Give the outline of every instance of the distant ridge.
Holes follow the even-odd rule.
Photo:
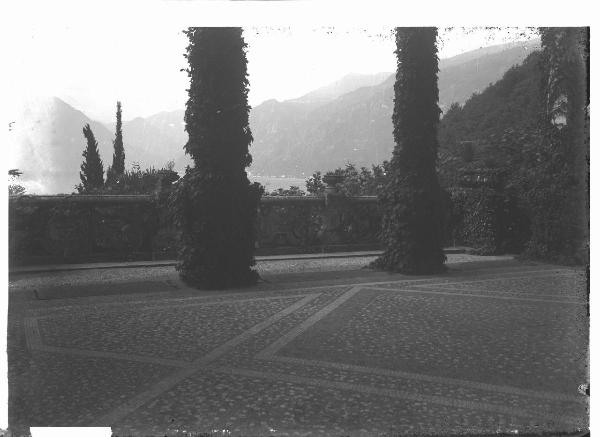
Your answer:
[[[306,108],[291,101],[274,102],[256,107],[251,114],[250,122],[255,141],[251,149],[254,160],[251,169],[253,173],[263,175],[280,175],[306,177],[316,170],[326,171],[349,163],[369,167],[390,158],[393,147],[392,124],[394,74],[390,74],[380,85],[359,88],[311,108]],[[480,49],[444,60],[440,63],[439,84],[440,108],[445,112],[453,102],[463,103],[474,94],[482,92],[491,84],[499,80],[508,69],[523,62],[528,55],[539,47],[539,40]]]
[[[381,72],[374,74],[363,74],[351,73],[334,82],[304,95],[296,99],[289,100],[290,102],[307,103],[322,103],[333,100],[347,93],[362,87],[367,87],[379,85],[393,74],[390,72]]]
[[[369,166],[389,158],[393,147],[391,116],[393,108],[393,92],[394,74],[382,72],[374,75],[349,74],[339,80],[296,99],[280,102],[273,100],[266,101],[251,110],[250,123],[254,141],[250,150],[254,161],[249,170],[256,175],[306,178],[316,170],[329,170],[351,162],[359,166]],[[81,129],[85,123],[90,123],[99,143],[101,156],[106,168],[112,159],[113,126],[96,122],[60,99],[54,98],[53,104],[30,105],[22,110],[11,135],[14,144],[11,148],[11,166],[25,171],[22,178],[30,187],[29,192],[48,193],[69,193],[77,183],[84,141]],[[446,110],[452,102],[464,103],[474,93],[479,93],[498,80],[510,67],[522,63],[529,53],[539,47],[539,40],[483,48],[440,61],[439,87],[441,109]],[[182,171],[192,161],[184,154],[183,147],[187,140],[183,120],[184,108],[123,122],[123,131],[127,169],[135,162],[143,168],[163,166],[167,161],[174,160],[176,170]]]
[[[83,113],[56,97],[44,97],[25,101],[18,111],[19,116],[12,125],[9,135],[10,146],[9,155],[9,168],[19,168],[23,173],[19,181],[28,191],[42,194],[49,193],[70,193],[74,191],[74,187],[79,181],[79,172],[82,161],[82,153],[86,144],[82,132],[83,126],[89,122],[99,146],[100,154],[106,168],[112,158],[112,134],[104,125],[89,118]]]

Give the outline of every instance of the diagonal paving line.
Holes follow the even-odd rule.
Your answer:
[[[458,285],[475,283],[496,281],[499,280],[509,280],[520,279],[541,278],[559,276],[564,276],[575,275],[579,274],[575,271],[565,270],[557,272],[558,271],[551,270],[552,273],[548,274],[547,275],[547,271],[515,272],[509,272],[514,273],[522,274],[520,276],[508,277],[496,277],[465,281],[445,282],[431,283],[433,284],[418,285],[421,286],[437,286]],[[525,277],[522,273],[528,273]]]
[[[480,293],[484,295],[500,293],[496,295],[511,297],[511,296],[529,298],[557,298],[564,299],[567,301],[574,301],[581,300],[581,298],[575,295],[547,294],[537,294],[529,292],[512,292],[500,290],[489,290],[473,288],[463,288],[453,287],[445,288],[440,285],[428,285],[430,284],[420,285],[416,284],[412,286],[416,289],[427,291],[445,291],[450,290],[453,292]],[[401,291],[401,288],[397,289]]]
[[[334,363],[318,360],[311,360],[291,357],[277,356],[277,352],[303,333],[362,289],[378,289],[374,287],[364,287],[356,286],[315,314],[255,355],[256,359],[277,361],[305,365],[334,368],[359,372],[377,374],[388,376],[443,383],[484,390],[555,400],[572,401],[576,402],[582,400],[578,397],[565,394],[529,390],[508,386],[489,384],[452,378],[439,377],[409,372],[374,368],[362,366]]]
[[[578,274],[575,272],[566,270],[558,272],[554,269],[526,271],[519,270],[515,271],[495,272],[487,271],[484,273],[475,275],[475,277],[484,277],[483,279],[465,281],[463,280],[451,282],[434,282],[441,279],[439,275],[425,278],[413,279],[405,278],[388,281],[366,282],[352,284],[355,285],[370,286],[393,285],[401,283],[409,283],[419,287],[426,286],[433,286],[452,285],[470,283],[487,282],[497,280],[505,280],[549,277],[554,276],[564,276]],[[521,276],[509,276],[518,274]],[[527,273],[527,277],[522,275]],[[426,282],[434,281],[430,284]],[[454,278],[447,277],[449,280]],[[549,271],[553,273],[548,274]],[[485,277],[492,275],[492,277]]]
[[[281,300],[299,298],[306,296],[306,294],[297,294],[289,295],[280,295],[240,299],[233,299],[210,301],[206,301],[208,296],[181,298],[164,300],[162,304],[158,303],[153,305],[139,306],[129,306],[125,307],[121,304],[109,303],[98,305],[88,306],[88,310],[83,312],[92,312],[97,313],[101,311],[110,311],[111,314],[115,314],[127,312],[144,311],[170,309],[184,307],[230,305],[234,305],[240,303],[259,302],[269,300]],[[37,320],[69,316],[71,313],[61,314],[62,310],[72,309],[73,306],[66,307],[54,308],[51,314],[44,314],[34,316]],[[143,303],[147,301],[136,301],[131,303]],[[113,306],[116,308],[104,308],[108,306]]]
[[[33,317],[26,317],[23,322],[25,334],[26,343],[28,350],[33,350],[38,348],[42,345],[41,338],[37,321],[37,318]]]
[[[551,272],[556,275],[573,274],[577,272],[563,268],[550,268],[529,270],[533,266],[519,266],[508,268],[510,270],[489,268],[473,271],[468,277],[480,277],[484,276],[495,275],[495,277],[482,279],[477,281],[488,281],[496,279],[507,279],[530,278],[532,274],[539,274]],[[385,281],[378,281],[355,283],[312,286],[308,284],[298,287],[279,290],[281,292],[290,293],[312,290],[348,288],[354,285],[359,286],[381,285],[394,284],[401,282],[409,282],[416,285],[422,282],[439,280],[440,276],[436,275],[423,278],[416,279],[408,277]],[[98,308],[107,307],[122,307],[123,304],[130,305],[135,305],[148,302],[147,298],[142,300],[134,300],[123,303],[106,302],[94,303],[85,302],[81,304],[69,305],[63,305],[59,307],[38,308],[26,310],[31,314],[39,312],[59,312],[64,309],[87,307],[91,305]],[[218,294],[211,295],[160,299],[165,302],[184,302],[196,300],[206,300],[223,296]],[[520,276],[513,278],[505,278],[504,275],[514,275],[516,274],[526,274],[529,276]],[[247,292],[227,294],[232,297],[247,295]],[[442,284],[465,283],[465,281],[457,281],[459,282],[440,283]],[[273,292],[273,290],[259,290],[265,293]]]
[[[334,389],[356,391],[361,393],[382,396],[411,401],[431,403],[456,408],[463,408],[473,410],[478,410],[509,415],[517,417],[535,418],[560,422],[569,424],[580,425],[584,424],[584,418],[565,416],[560,416],[543,412],[529,411],[524,409],[477,401],[469,401],[434,395],[426,395],[391,389],[384,389],[362,384],[356,384],[339,381],[332,381],[324,379],[298,376],[273,372],[268,372],[230,367],[215,367],[208,368],[215,372],[274,381],[281,381],[298,384],[315,386]]]
[[[540,299],[516,297],[509,296],[487,295],[467,293],[435,291],[431,290],[400,288],[391,290],[388,288],[369,286],[365,289],[375,290],[412,293],[421,294],[446,295],[447,296],[459,296],[506,300],[528,301],[532,302],[553,303],[587,306],[587,303],[569,300],[558,300]]]
[[[455,378],[430,375],[399,370],[395,370],[362,366],[350,364],[283,356],[275,356],[267,358],[271,361],[276,361],[306,366],[312,366],[337,369],[354,372],[386,376],[395,378],[415,380],[442,384],[447,385],[455,385],[461,387],[493,392],[511,394],[522,396],[558,401],[562,401],[582,403],[586,400],[581,396],[573,395],[562,393],[524,389],[511,386],[486,383]]]
[[[68,347],[47,345],[43,344],[41,337],[38,320],[60,317],[60,315],[52,314],[47,315],[24,318],[24,324],[26,343],[29,350],[35,350],[44,352],[61,353],[72,355],[126,360],[131,361],[145,362],[176,367],[190,367],[195,363],[178,360],[158,358],[150,356],[124,353],[101,351]],[[224,304],[243,303],[258,301],[282,299],[303,298],[310,295],[303,294],[301,295],[292,295],[221,301],[215,302],[195,302],[190,305],[192,306]],[[156,307],[154,306],[137,308],[141,310],[159,308],[170,308],[184,306],[188,306],[184,304],[179,304],[172,306]]]
[[[123,404],[115,408],[95,421],[93,425],[86,426],[109,426],[114,424],[133,412],[146,403],[168,390],[172,388],[177,384],[206,366],[211,362],[233,349],[240,344],[284,317],[299,309],[320,295],[317,292],[309,295],[297,302],[249,329],[240,335],[226,342],[203,357],[192,362],[190,367],[181,370],[157,383],[151,388],[133,397]]]
[[[241,299],[235,298],[248,296],[247,292],[240,293],[233,293],[225,296],[221,295],[191,296],[186,297],[157,299],[157,303],[141,306],[140,304],[148,303],[148,299],[120,302],[83,303],[76,305],[64,305],[53,307],[29,309],[27,313],[38,318],[54,317],[56,313],[60,313],[66,310],[74,309],[81,310],[97,311],[108,310],[114,312],[122,312],[142,309],[146,310],[184,306],[232,304],[242,302],[257,301],[271,299],[281,299],[302,297],[307,294],[281,295],[275,295]],[[226,297],[228,299],[220,300],[210,300]],[[296,291],[307,291],[307,287]]]
[[[320,320],[330,313],[363,289],[363,286],[355,286],[327,305],[287,333],[256,355],[257,358],[265,358],[273,355],[287,344],[307,330]]]
[[[282,313],[275,315],[221,346],[203,358],[192,363],[191,366],[160,382],[151,389],[131,399],[124,405],[113,410],[101,418],[97,422],[101,424],[114,423],[134,411],[142,405],[169,389],[179,382],[206,366],[213,360],[228,352],[239,344],[276,321],[272,319]],[[348,299],[364,286],[390,284],[408,281],[412,282],[433,281],[436,277],[413,280],[407,279],[399,279],[392,281],[382,281],[367,283],[359,283],[345,293],[351,293],[344,301]],[[332,288],[348,288],[348,284],[328,285],[313,287],[307,286],[284,290],[288,292],[299,290],[305,291]],[[27,343],[35,348],[40,346],[36,341],[36,324],[30,324],[26,330]],[[527,274],[554,272],[553,274],[558,274],[555,269],[550,269],[527,271],[520,269],[498,273],[504,275]],[[305,303],[301,305],[293,305],[282,311],[288,313],[280,315],[277,320],[301,307]],[[493,270],[480,273],[479,277],[494,274]],[[308,328],[299,326],[296,330],[298,335]],[[312,294],[303,299],[307,302],[319,294]],[[325,313],[321,313],[321,317],[343,303],[342,301]],[[484,280],[493,280],[497,277]]]

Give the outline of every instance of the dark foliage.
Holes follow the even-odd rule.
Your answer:
[[[540,122],[540,141],[534,150],[537,162],[531,169],[530,183],[524,193],[531,210],[531,238],[527,252],[529,256],[567,263],[573,262],[580,263],[589,261],[589,215],[587,193],[587,182],[589,151],[589,135],[587,107],[588,91],[587,64],[589,45],[587,28],[541,28],[540,32],[542,43],[542,94],[544,98],[544,108]]]
[[[9,179],[9,183],[8,190],[9,195],[20,195],[25,193],[26,189],[22,185],[15,183],[18,178],[22,175],[21,171],[17,169],[10,169],[8,172]]]
[[[107,184],[111,184],[116,179],[125,172],[125,156],[122,132],[122,117],[121,102],[117,100],[116,125],[115,139],[113,142],[114,150],[112,164],[107,171]]]
[[[440,145],[439,168],[440,183],[446,188],[459,185],[461,170],[466,167],[470,170],[490,167],[509,171],[512,175],[521,166],[520,162],[524,159],[523,152],[532,145],[533,137],[538,130],[538,123],[542,109],[540,86],[541,76],[539,52],[534,52],[519,66],[514,67],[507,71],[501,80],[489,87],[480,94],[473,95],[463,106],[454,103],[442,118],[438,137]]]
[[[501,80],[489,87],[480,94],[473,95],[462,107],[457,104],[452,105],[442,120],[439,133],[440,155],[438,166],[441,183],[448,193],[451,207],[447,221],[448,243],[471,246],[480,254],[490,254],[506,252],[517,253],[522,251],[530,238],[530,211],[524,193],[530,189],[534,180],[533,171],[537,165],[537,149],[540,145],[539,122],[542,106],[540,52],[533,52],[522,64],[507,71]]]
[[[305,181],[306,190],[310,194],[315,195],[319,195],[323,194],[326,186],[322,179],[322,175],[320,171],[315,171],[312,176]]]
[[[345,168],[338,168],[333,171],[326,173],[343,176],[343,180],[336,185],[339,192],[347,196],[356,196],[377,195],[384,185],[386,170],[390,163],[386,161],[382,164],[372,166],[371,170],[365,167],[358,168],[353,164],[347,164]],[[306,182],[307,193],[314,195],[320,195],[324,193],[326,185],[320,172],[316,171]]]
[[[138,260],[173,259],[177,252],[179,243],[168,204],[164,203],[164,197],[160,195],[143,201],[132,199],[109,204],[102,202],[84,203],[76,201],[76,195],[54,204],[30,198],[12,199],[9,203],[9,259],[12,264],[27,264]],[[314,253],[379,249],[377,237],[381,221],[381,213],[376,202],[353,201],[343,198],[331,203],[308,201],[291,201],[282,196],[261,204],[257,226],[257,253],[265,255],[300,253]]]
[[[522,251],[525,243],[529,237],[529,219],[521,202],[513,191],[500,191],[493,187],[482,185],[470,187],[453,187],[448,190],[449,207],[446,222],[447,226],[448,244],[456,245],[456,243],[474,248],[475,254],[488,255],[503,253],[518,253]]]
[[[440,272],[444,269],[442,191],[439,185],[436,172],[436,164],[438,143],[437,134],[440,110],[438,106],[438,87],[437,82],[438,64],[436,40],[437,28],[396,28],[397,64],[393,120],[395,145],[384,188],[380,196],[383,213],[381,237],[385,253],[373,263],[376,268],[411,274],[426,274]]]
[[[103,164],[99,154],[98,144],[88,123],[83,128],[84,137],[86,138],[87,144],[86,148],[82,154],[84,160],[81,166],[80,176],[81,182],[76,188],[80,194],[87,194],[96,192],[102,189],[104,182],[104,173]]]
[[[245,169],[252,162],[248,149],[252,139],[248,123],[249,107],[247,101],[248,86],[245,47],[241,28],[190,28],[185,32],[189,40],[186,57],[189,64],[187,71],[190,81],[185,118],[186,128],[189,138],[184,150],[194,159],[194,167],[188,169],[174,191],[173,204],[176,225],[181,231],[181,247],[177,268],[185,281],[201,288],[223,288],[257,283],[258,274],[251,268],[255,263],[254,257],[257,209],[262,190],[258,184],[250,184]]]
[[[484,252],[491,253],[504,250],[519,251],[526,249],[525,256],[559,262],[585,262],[587,255],[589,204],[587,196],[586,176],[589,171],[586,161],[589,157],[589,132],[586,109],[587,80],[585,68],[588,43],[584,29],[553,29],[541,29],[543,52],[533,52],[523,64],[508,71],[501,80],[467,101],[463,107],[454,104],[443,119],[439,135],[441,148],[439,166],[441,181],[457,203],[453,207],[463,213],[453,236],[462,239],[461,243],[474,245]],[[473,195],[469,200],[457,194],[464,190],[465,174],[485,175],[491,172],[502,175],[502,183]],[[485,211],[495,210],[494,218]],[[484,239],[482,229],[490,231]]]
[[[172,161],[159,170],[152,167],[148,169],[142,170],[136,164],[132,168],[117,176],[111,181],[107,183],[102,191],[105,194],[150,194],[161,193],[170,189],[171,185],[179,179],[179,175],[173,169],[173,163]]]
[[[63,263],[105,261],[122,261],[144,259],[172,259],[175,251],[174,244],[174,232],[164,212],[166,209],[158,198],[152,201],[143,203],[95,204],[87,204],[67,201],[52,205],[42,203],[23,203],[11,201],[9,205],[9,263],[14,264]]]
[[[287,189],[279,188],[270,192],[265,192],[264,195],[267,196],[305,196],[306,192],[298,187],[299,186],[291,186]]]

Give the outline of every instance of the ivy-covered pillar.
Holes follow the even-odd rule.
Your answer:
[[[589,128],[587,124],[589,103],[589,78],[587,69],[589,60],[589,28],[564,28],[541,28],[542,60],[541,64],[543,75],[541,86],[545,100],[545,107],[540,121],[541,141],[536,150],[536,162],[529,175],[530,187],[526,194],[531,216],[531,237],[527,252],[531,256],[566,263],[589,263],[589,181],[585,179],[589,171]]]
[[[186,31],[189,41],[186,57],[189,64],[187,71],[190,81],[185,118],[186,131],[190,137],[184,149],[193,158],[194,166],[188,169],[174,191],[174,217],[181,236],[181,245],[177,267],[183,280],[200,288],[222,288],[255,284],[259,275],[252,269],[254,262],[257,210],[261,192],[258,184],[250,184],[245,168],[252,162],[248,148],[252,140],[248,119],[249,114],[246,48],[241,28],[190,28]]]
[[[374,262],[374,267],[396,272],[411,274],[430,274],[444,270],[445,256],[443,250],[443,198],[436,171],[436,165],[438,144],[437,133],[440,111],[438,104],[438,64],[436,40],[437,28],[396,28],[397,65],[393,119],[395,146],[388,171],[386,183],[380,198],[383,214],[381,236],[384,254]]]

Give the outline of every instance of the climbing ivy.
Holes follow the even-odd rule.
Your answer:
[[[587,28],[541,28],[540,32],[543,51],[540,64],[543,74],[541,85],[545,103],[539,123],[541,140],[533,152],[535,163],[531,167],[527,179],[529,183],[525,195],[531,211],[531,237],[526,254],[533,257],[562,262],[586,262],[589,256],[589,213],[586,178],[589,172],[589,133],[587,109],[589,102],[587,64],[589,56],[589,36]]]
[[[190,81],[185,118],[186,130],[190,138],[184,147],[195,163],[187,169],[185,175],[175,189],[172,202],[175,223],[180,232],[181,246],[177,267],[183,280],[200,288],[223,288],[257,283],[258,274],[251,268],[255,263],[254,257],[257,209],[262,190],[258,184],[250,184],[245,169],[252,162],[248,149],[252,139],[248,121],[249,107],[247,100],[248,90],[246,48],[241,28],[194,28],[185,31],[189,41],[186,55],[189,65],[187,71]]]
[[[444,236],[442,202],[442,195],[436,172],[436,164],[438,144],[437,133],[440,111],[438,104],[438,86],[437,82],[438,64],[436,40],[437,28],[396,28],[397,65],[393,119],[395,146],[384,188],[380,196],[383,212],[381,238],[384,249],[383,255],[374,262],[374,267],[392,271],[413,274],[428,274],[443,271],[445,256],[443,250]]]

